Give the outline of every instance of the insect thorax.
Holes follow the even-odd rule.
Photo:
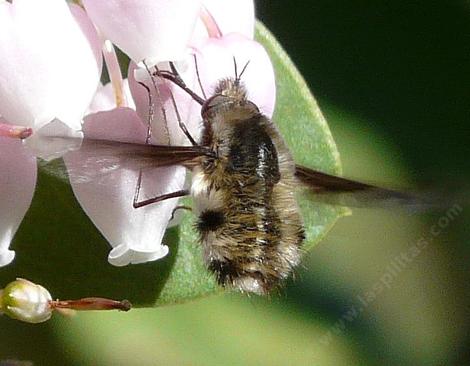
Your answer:
[[[198,216],[197,228],[199,232],[206,263],[222,285],[238,288],[239,290],[263,294],[267,292],[290,274],[299,261],[299,249],[304,237],[302,223],[293,191],[293,172],[294,166],[289,152],[272,122],[260,113],[254,104],[246,100],[219,95],[220,100],[208,99],[216,102],[206,112],[204,120],[203,144],[210,147],[216,154],[216,158],[208,158],[194,171],[192,189]]]

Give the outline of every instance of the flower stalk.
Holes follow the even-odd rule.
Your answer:
[[[127,300],[123,300],[119,301],[105,298],[95,297],[89,297],[76,300],[53,300],[49,302],[51,309],[68,309],[80,311],[99,310],[111,310],[130,311],[132,304]]]
[[[103,44],[102,52],[103,56],[110,80],[112,87],[116,105],[116,107],[127,107],[128,105],[127,99],[124,90],[123,78],[114,46],[112,44],[110,40],[105,40]]]
[[[76,300],[53,300],[48,290],[42,286],[34,283],[25,279],[19,278],[10,283],[2,290],[0,290],[0,314],[4,314],[14,319],[30,323],[40,323],[48,320],[51,316],[54,310],[61,312],[72,310],[73,311],[100,310],[112,310],[129,311],[131,308],[131,303],[126,300],[118,301],[105,298],[94,297],[84,298]]]

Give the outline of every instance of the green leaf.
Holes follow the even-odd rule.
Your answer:
[[[40,173],[33,202],[11,246],[17,253],[14,263],[0,270],[0,281],[5,284],[16,277],[27,278],[46,287],[55,296],[63,299],[90,296],[99,296],[119,299],[127,298],[136,306],[146,307],[181,302],[213,293],[220,290],[213,277],[204,267],[201,250],[196,240],[197,235],[193,228],[193,216],[188,212],[179,227],[168,230],[164,242],[170,246],[170,254],[164,259],[151,263],[121,267],[113,267],[107,261],[107,254],[111,248],[81,209],[74,196],[70,187],[50,176]],[[258,23],[256,37],[266,48],[272,59],[276,72],[278,97],[274,119],[298,163],[332,173],[340,173],[339,156],[326,122],[305,83],[286,54],[274,38],[263,25]],[[305,197],[300,197],[300,205],[305,221],[307,236],[306,248],[311,248],[331,227],[338,217],[346,213],[344,209],[313,202]]]

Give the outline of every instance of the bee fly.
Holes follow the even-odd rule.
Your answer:
[[[258,107],[247,99],[246,89],[240,79],[242,72],[234,77],[219,80],[213,95],[206,100],[200,97],[186,86],[171,63],[171,71],[156,71],[153,75],[171,81],[191,95],[193,99],[201,105],[202,127],[201,141],[198,145],[188,132],[184,124],[180,121],[180,126],[194,146],[167,146],[143,145],[99,140],[85,139],[83,144],[98,148],[116,148],[136,162],[148,161],[151,167],[180,164],[191,170],[193,175],[191,189],[174,192],[138,202],[139,184],[134,199],[135,208],[172,198],[193,195],[197,219],[195,224],[203,250],[204,260],[208,269],[214,273],[220,285],[250,293],[267,294],[287,278],[300,261],[302,244],[305,238],[302,218],[294,195],[296,186],[301,183],[316,193],[371,192],[378,198],[408,199],[407,195],[315,171],[295,164],[290,152],[273,122],[261,113]],[[69,170],[67,175],[73,179],[73,175]]]
[[[246,66],[238,76],[235,60],[235,78],[227,78],[219,81],[212,96],[205,101],[188,89],[172,65],[172,72],[159,71],[155,74],[177,84],[201,104],[201,113],[203,124],[200,145],[207,148],[211,153],[199,157],[196,165],[192,168],[193,178],[190,192],[194,199],[196,213],[198,217],[195,225],[199,233],[205,262],[209,270],[213,272],[221,286],[236,288],[241,291],[263,295],[268,293],[287,278],[300,261],[302,244],[305,238],[303,224],[295,196],[295,188],[299,181],[317,193],[336,192],[373,192],[376,197],[407,198],[404,194],[333,176],[295,165],[291,154],[274,123],[260,112],[259,108],[247,98],[247,92],[240,79]]]
[[[194,168],[191,192],[194,198],[198,217],[196,226],[199,232],[205,260],[208,267],[216,276],[220,284],[237,288],[242,291],[265,294],[287,277],[300,260],[300,248],[304,238],[303,224],[294,195],[294,179],[295,167],[290,153],[272,121],[260,113],[258,107],[246,99],[246,91],[238,79],[224,79],[218,83],[214,95],[203,104],[201,112],[203,120],[202,143],[216,153],[215,157],[201,157],[201,164]]]

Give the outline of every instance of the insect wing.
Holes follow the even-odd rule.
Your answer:
[[[319,200],[338,205],[356,207],[387,207],[389,206],[394,207],[399,206],[415,210],[427,209],[434,204],[422,197],[412,194],[395,190],[389,189],[328,174],[298,165],[296,165],[295,174],[296,178],[306,187],[311,191],[316,194]]]
[[[209,150],[198,146],[183,146],[151,145],[92,139],[83,139],[80,149],[68,152],[64,157],[65,164],[59,159],[48,161],[41,160],[39,164],[40,170],[46,174],[53,176],[61,180],[77,184],[83,183],[96,182],[118,170],[123,169],[134,171],[144,171],[160,167],[179,165],[191,166],[192,162],[199,157],[210,154]]]

